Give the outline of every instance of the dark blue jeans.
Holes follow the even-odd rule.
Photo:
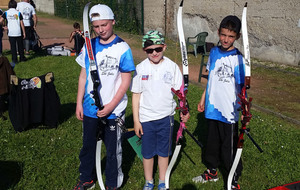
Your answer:
[[[121,168],[122,157],[121,134],[121,130],[117,127],[114,119],[108,119],[106,125],[100,124],[97,118],[93,118],[84,116],[83,121],[83,143],[81,151],[79,156],[80,162],[79,173],[80,171],[80,181],[90,181],[96,179],[95,166],[95,162],[97,139],[98,134],[100,128],[102,132],[102,138],[106,148],[106,157],[105,174],[106,180],[105,185],[109,187],[120,187],[122,183],[123,179],[123,174]]]

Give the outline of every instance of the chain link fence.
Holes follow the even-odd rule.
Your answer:
[[[115,27],[119,30],[136,34],[140,34],[143,30],[142,27],[142,23],[143,19],[141,15],[142,15],[142,5],[141,0],[100,0],[102,1],[96,0],[91,0],[91,5],[100,4],[105,4],[109,6],[113,11],[115,15],[116,24]],[[60,17],[67,18],[75,20],[82,20],[82,16],[84,7],[90,0],[54,0],[54,5],[55,15]]]

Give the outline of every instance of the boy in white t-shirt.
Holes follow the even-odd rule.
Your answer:
[[[153,170],[154,156],[158,154],[159,178],[159,182],[158,189],[161,190],[165,189],[165,174],[168,166],[169,156],[171,155],[172,135],[173,131],[176,102],[173,98],[174,94],[172,93],[171,88],[177,90],[181,87],[183,79],[182,74],[177,64],[166,57],[163,54],[167,47],[165,43],[164,38],[160,32],[156,31],[149,31],[143,38],[143,49],[147,55],[146,59],[137,65],[135,74],[133,78],[131,90],[133,92],[132,99],[134,126],[135,132],[138,137],[142,138],[142,149],[144,172],[146,182],[144,186],[143,190],[150,190],[154,189]],[[186,122],[190,114],[186,114],[188,115],[182,116],[182,120]]]
[[[29,55],[29,51],[31,47],[32,42],[34,39],[34,31],[36,30],[37,22],[37,18],[36,14],[35,9],[30,3],[30,0],[22,0],[22,2],[18,2],[16,10],[20,11],[23,17],[24,27],[25,27],[26,37],[23,42],[24,42],[25,54],[28,55]]]
[[[9,40],[11,48],[12,57],[12,61],[11,64],[13,68],[17,62],[18,64],[18,59],[17,52],[18,50],[20,57],[20,62],[25,61],[26,61],[26,59],[24,55],[23,41],[21,40],[26,37],[22,14],[18,11],[16,10],[17,4],[18,3],[14,0],[10,0],[8,6],[10,8],[6,11],[4,13],[0,19],[0,23],[2,23],[5,19],[7,22],[7,27]]]

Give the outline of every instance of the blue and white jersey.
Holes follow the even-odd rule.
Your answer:
[[[98,74],[101,82],[101,84],[98,89],[100,100],[102,105],[108,104],[113,98],[117,92],[122,82],[121,77],[121,72],[130,72],[135,70],[132,53],[130,48],[128,44],[119,37],[117,36],[111,43],[107,44],[100,44],[100,37],[93,38],[91,41],[96,62]],[[94,118],[97,118],[96,114],[98,109],[94,104],[93,96],[91,93],[93,90],[93,82],[90,75],[90,65],[89,60],[87,55],[86,46],[84,46],[81,52],[76,59],[77,63],[82,67],[86,69],[86,73],[87,77],[85,87],[85,92],[83,104],[83,109],[84,115]],[[126,93],[124,96],[108,118],[109,119],[113,119],[120,115],[125,109],[127,105],[128,99]]]
[[[232,123],[236,123],[239,119],[239,113],[238,108],[240,107],[239,103],[238,105],[239,99],[237,95],[241,92],[241,89],[244,83],[245,74],[244,59],[242,55],[239,50],[235,48],[229,51],[222,51],[220,47],[215,47],[211,49],[211,50],[207,65],[207,69],[209,72],[208,80],[206,89],[205,104],[205,116],[206,118],[220,121],[231,124]]]

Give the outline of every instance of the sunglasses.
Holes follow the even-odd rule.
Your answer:
[[[157,47],[159,48],[151,49],[147,49],[145,50],[147,54],[152,54],[154,50],[155,51],[158,53],[163,51],[163,47]]]

